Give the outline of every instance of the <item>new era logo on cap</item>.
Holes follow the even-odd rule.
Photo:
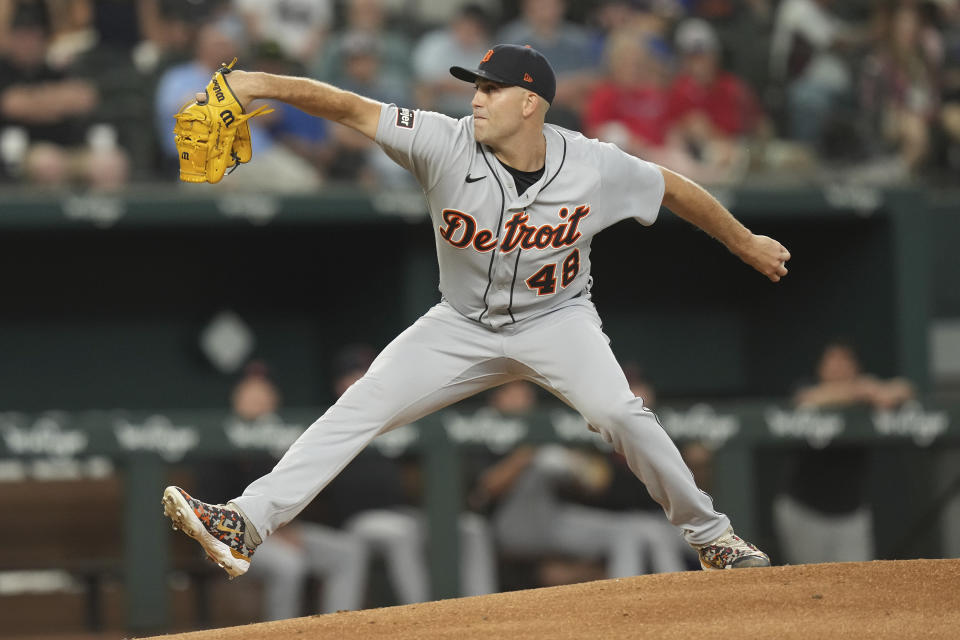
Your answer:
[[[499,44],[485,53],[477,69],[468,69],[461,67],[451,67],[450,72],[454,77],[467,82],[474,82],[478,77],[511,86],[522,86],[536,93],[545,99],[548,103],[552,103],[556,90],[556,79],[552,67],[542,54],[528,45],[524,46],[507,44]]]

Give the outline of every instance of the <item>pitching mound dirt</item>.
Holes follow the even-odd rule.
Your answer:
[[[841,638],[845,639],[960,638],[960,560],[914,560],[793,566],[720,572],[691,572],[645,576],[396,607],[349,612],[162,637],[166,640],[244,640],[255,638],[298,638],[422,640],[437,639],[471,640],[475,638],[582,639],[660,638],[682,640],[720,638]]]

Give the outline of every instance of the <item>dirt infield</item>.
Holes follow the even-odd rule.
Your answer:
[[[776,567],[736,571],[663,574],[396,607],[349,612],[162,637],[166,640],[245,640],[254,638],[409,639],[444,639],[471,640],[476,638],[579,639],[661,638],[682,640],[720,638],[841,638],[845,639],[960,638],[960,560],[907,560]]]

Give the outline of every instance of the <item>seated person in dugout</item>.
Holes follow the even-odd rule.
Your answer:
[[[852,561],[866,561],[874,559],[873,511],[868,501],[867,486],[870,462],[867,448],[849,445],[831,445],[823,449],[804,448],[794,452],[786,467],[786,487],[774,502],[774,524],[786,561],[792,564]],[[800,387],[794,398],[795,407],[808,409],[864,406],[876,409],[893,409],[914,398],[914,389],[908,381],[898,377],[885,380],[863,372],[857,353],[851,345],[842,341],[833,341],[825,346],[817,364],[815,380]]]

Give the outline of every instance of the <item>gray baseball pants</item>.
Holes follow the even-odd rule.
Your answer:
[[[377,357],[365,376],[349,388],[329,410],[306,430],[270,472],[252,483],[234,502],[263,538],[294,518],[376,435],[406,424],[478,392],[517,378],[531,380],[561,397],[626,458],[629,466],[690,544],[708,543],[722,534],[730,524],[726,516],[713,510],[711,497],[698,489],[678,450],[656,418],[630,390],[626,378],[610,348],[593,303],[584,298],[575,298],[544,314],[494,330],[463,316],[443,300],[397,337]]]

